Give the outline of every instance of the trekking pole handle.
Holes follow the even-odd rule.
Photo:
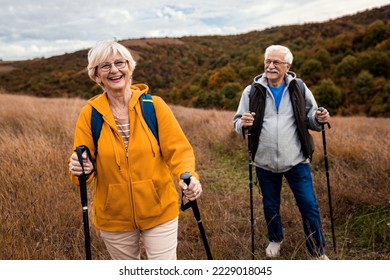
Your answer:
[[[82,173],[78,176],[79,180],[80,188],[81,201],[83,208],[87,209],[88,200],[87,197],[87,190],[86,183],[87,179],[89,176],[89,174],[86,174],[84,169],[83,160],[82,156],[84,152],[86,152],[88,157],[92,159],[90,151],[88,147],[84,145],[80,145],[75,148],[75,151],[77,155],[77,157],[82,169]]]
[[[197,205],[196,200],[190,201],[188,201],[185,205],[183,202],[183,198],[182,201],[181,210],[184,211],[189,208],[192,207],[192,208],[196,207],[197,209]],[[188,187],[190,184],[192,174],[189,172],[184,172],[180,177],[187,185]],[[184,195],[183,192],[182,194]],[[198,214],[196,215],[198,216]],[[198,219],[198,217],[196,218]]]
[[[192,175],[190,172],[186,172],[182,174],[181,174],[180,178],[189,186],[190,182],[190,179]]]
[[[79,145],[81,146],[77,146],[75,150],[76,154],[77,154],[78,160],[80,164],[82,169],[82,174],[81,172],[80,177],[81,175],[85,175],[84,167],[83,162],[82,154],[86,151],[87,147],[83,145]]]
[[[191,207],[194,213],[195,218],[199,224],[200,223],[202,222],[200,215],[200,213],[196,199],[191,201],[189,201],[185,204],[184,205],[182,200],[181,210],[184,211],[189,208]],[[190,183],[192,175],[190,172],[184,172],[180,177],[189,187]]]
[[[82,169],[82,173],[78,176],[88,176],[85,173],[84,167],[83,160],[82,156],[85,151],[87,154],[87,156],[90,160],[93,166],[93,171],[91,172],[94,172],[95,168],[95,164],[92,158],[91,152],[90,151],[88,147],[84,145],[80,145],[76,147],[75,151],[77,155],[77,157]]]
[[[326,109],[325,108],[321,106],[322,107],[318,107],[318,111],[322,112]],[[329,130],[331,127],[331,126],[329,122],[326,122],[326,125],[327,123]],[[324,125],[323,123],[322,125]]]

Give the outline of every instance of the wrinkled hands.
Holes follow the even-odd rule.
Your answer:
[[[69,162],[69,170],[73,176],[80,176],[82,173],[82,168],[79,161],[76,153],[73,153]],[[94,169],[94,167],[92,163],[87,155],[87,151],[82,154],[84,170],[85,174],[91,174]]]
[[[320,107],[316,112],[315,117],[319,124],[320,123],[328,123],[329,121],[330,116],[328,111],[327,110],[326,108]]]
[[[202,187],[200,181],[195,178],[197,177],[191,176],[191,180],[189,186],[182,180],[180,180],[179,185],[183,190],[184,195],[191,201],[195,200],[200,197],[200,196],[202,193]]]
[[[253,112],[249,113],[243,113],[242,118],[241,116],[241,121],[242,127],[249,127],[253,125],[255,115],[257,115]]]

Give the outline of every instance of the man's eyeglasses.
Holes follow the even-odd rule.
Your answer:
[[[277,66],[281,64],[288,64],[290,63],[281,61],[277,60],[273,60],[267,59],[263,62],[267,65],[270,65],[272,63],[275,65],[273,66]]]
[[[126,64],[127,64],[127,60],[123,59],[120,59],[116,60],[112,63],[108,62],[104,62],[100,64],[96,67],[99,67],[97,68],[104,72],[109,72],[111,69],[113,64],[117,69],[121,69],[125,68]]]

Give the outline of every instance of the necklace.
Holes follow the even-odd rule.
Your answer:
[[[128,116],[128,108],[129,107],[125,106],[121,108],[115,108],[114,106],[110,106],[113,114],[114,116],[114,117],[123,119],[124,118]]]
[[[122,119],[129,116],[129,114],[128,110],[129,104],[132,94],[131,89],[129,89],[130,91],[123,92],[119,93],[111,92],[111,94],[108,94],[108,97],[109,105],[114,116],[118,118],[122,118]]]

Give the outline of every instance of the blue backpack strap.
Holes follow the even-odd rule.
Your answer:
[[[159,142],[158,129],[158,127],[156,115],[153,100],[151,94],[142,94],[140,98],[141,108],[143,116],[150,129],[154,135],[157,141],[158,142]]]
[[[96,156],[98,149],[98,139],[99,139],[103,123],[103,119],[102,114],[100,114],[93,106],[92,108],[91,125],[91,129],[94,143],[95,147],[95,156]]]

